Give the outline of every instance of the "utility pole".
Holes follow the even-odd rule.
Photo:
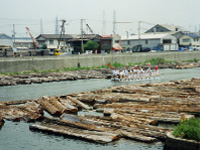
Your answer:
[[[43,22],[41,18],[40,21],[40,34],[43,34]]]
[[[84,49],[83,40],[83,21],[86,19],[81,19],[81,52],[84,53]]]
[[[103,24],[102,35],[106,35],[106,27],[105,14],[105,9],[103,12]]]
[[[138,44],[140,44],[141,34],[141,21],[139,21],[138,24]]]
[[[61,20],[62,22],[60,36],[59,37],[57,49],[59,49],[61,38],[62,40],[62,35],[63,37],[64,43],[65,41],[65,30],[64,25],[66,21],[67,20]]]
[[[116,34],[116,13],[114,9],[113,16],[113,34]]]
[[[59,26],[58,23],[59,25],[58,21],[58,17],[56,15],[55,26],[55,34],[59,34],[59,31],[58,26]]]
[[[16,35],[15,29],[15,25],[13,23],[13,36],[12,34],[13,40],[13,46],[15,46],[15,33]]]

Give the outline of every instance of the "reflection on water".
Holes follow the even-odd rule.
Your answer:
[[[51,150],[59,149],[60,150],[65,149],[80,150],[94,150],[98,149],[105,150],[114,150],[118,149],[131,150],[159,150],[163,149],[163,143],[159,142],[152,144],[148,144],[137,142],[130,140],[121,139],[115,142],[103,145],[101,144],[91,143],[77,139],[73,139],[66,137],[51,135],[46,134],[38,132],[33,132],[29,130],[29,123],[17,122],[19,123],[14,122],[6,121],[4,125],[0,131],[0,149],[5,150],[5,149],[12,150],[20,149],[21,150],[42,150],[46,149]],[[31,99],[35,99],[41,97],[45,95],[50,96],[54,96],[77,92],[88,91],[106,88],[112,86],[136,84],[145,83],[165,82],[166,81],[175,80],[196,78],[200,78],[200,68],[195,68],[193,69],[181,70],[177,70],[167,69],[161,70],[161,77],[156,78],[151,80],[140,80],[132,82],[114,83],[109,80],[99,79],[72,81],[58,82],[38,84],[24,85],[0,87],[0,101],[18,100]],[[82,111],[79,115],[85,114]]]
[[[68,137],[58,136],[54,135],[50,135],[46,133],[38,132],[34,132],[29,130],[29,126],[30,124],[22,122],[18,123],[7,121],[6,122],[1,131],[0,132],[1,138],[0,142],[1,148],[3,150],[9,149],[7,150],[18,150],[16,149],[24,150],[28,150],[26,149],[33,150],[63,150],[67,149],[74,150],[95,150],[99,149],[104,150],[114,150],[118,149],[131,150],[158,150],[163,148],[163,143],[159,142],[152,144],[148,144],[137,142],[130,140],[121,139],[112,143],[106,144],[90,143],[86,141],[72,138]]]

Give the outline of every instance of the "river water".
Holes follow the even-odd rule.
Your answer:
[[[29,130],[29,125],[32,123],[16,122],[6,121],[4,125],[0,131],[0,150],[48,150],[62,150],[66,149],[75,150],[95,150],[99,149],[104,150],[116,150],[120,149],[129,150],[158,150],[163,149],[164,143],[159,142],[151,144],[148,144],[137,142],[130,140],[121,139],[112,143],[102,145],[102,144],[91,143],[77,139],[74,139],[60,136],[50,135],[38,132],[33,132]],[[192,69],[177,70],[169,69],[164,69],[160,70],[161,76],[157,78],[149,80],[140,80],[132,82],[115,83],[108,80],[102,79],[98,79],[84,80],[74,81],[56,82],[39,84],[23,85],[12,86],[0,87],[0,101],[12,101],[30,99],[35,99],[41,97],[45,95],[50,96],[54,96],[65,95],[69,93],[88,91],[106,88],[112,86],[136,84],[145,83],[151,83],[164,82],[174,80],[188,79],[195,78],[200,78],[200,68],[194,68]]]

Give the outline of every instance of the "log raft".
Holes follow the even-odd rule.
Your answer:
[[[4,102],[0,103],[0,113],[4,119],[16,121],[26,120],[24,121],[37,120],[42,117],[44,121],[40,124],[35,124],[29,127],[32,129],[41,130],[48,132],[81,138],[97,142],[110,142],[120,137],[150,143],[159,140],[166,140],[166,133],[173,130],[167,128],[156,126],[161,122],[176,124],[186,118],[196,117],[194,115],[200,115],[200,98],[199,94],[200,84],[200,79],[193,79],[189,80],[174,81],[163,83],[154,83],[135,85],[112,87],[107,89],[88,92],[82,92],[69,94],[56,97],[49,97],[45,96],[36,100],[30,100],[15,102]],[[84,109],[87,111],[97,111],[101,109],[104,116],[84,115],[86,116],[77,116],[78,108]],[[60,119],[45,117],[43,111],[47,111],[52,116],[59,115]],[[72,113],[77,115],[68,115]]]

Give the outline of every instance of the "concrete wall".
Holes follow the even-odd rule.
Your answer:
[[[15,72],[32,70],[36,69],[37,70],[42,70],[57,69],[67,67],[65,68],[70,68],[77,67],[79,62],[81,67],[95,67],[104,65],[108,63],[113,63],[118,62],[122,64],[143,62],[152,58],[165,58],[163,59],[174,61],[174,60],[178,61],[191,60],[195,58],[200,60],[200,51],[194,51],[190,52],[167,52],[145,53],[139,53],[117,54],[112,54],[84,55],[78,55],[60,56],[34,57],[4,58],[0,58],[0,72],[2,73],[11,72]]]

